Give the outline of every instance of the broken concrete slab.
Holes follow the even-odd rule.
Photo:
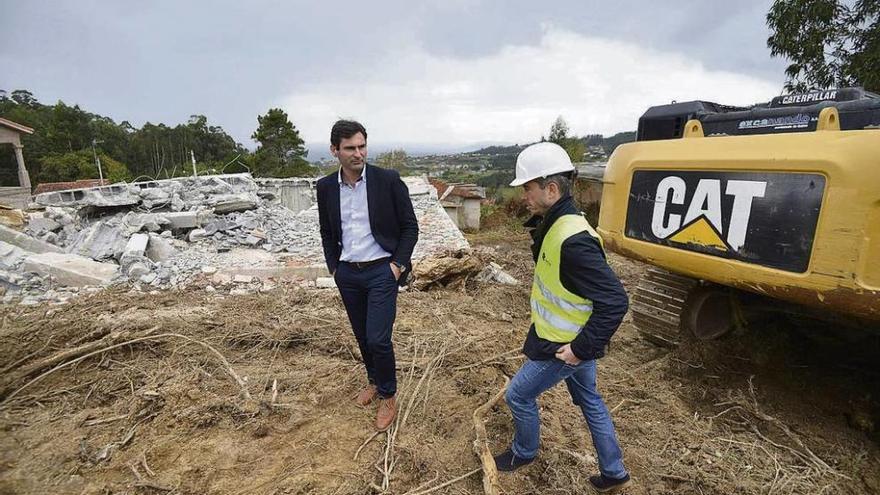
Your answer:
[[[157,232],[164,229],[162,227],[167,225],[171,222],[163,215],[152,213],[140,213],[130,212],[121,219],[123,224],[130,233],[135,233],[144,230],[151,232]]]
[[[177,194],[173,194],[171,201],[171,207],[172,211],[178,212],[184,210],[186,205],[182,198]]]
[[[0,242],[0,268],[7,270],[13,269],[19,265],[23,259],[30,254],[17,246],[1,241]]]
[[[27,231],[35,235],[47,232],[54,232],[61,229],[62,225],[58,222],[50,218],[35,216],[29,220],[27,227]]]
[[[160,187],[153,187],[151,188],[142,188],[137,190],[137,194],[141,197],[142,203],[145,207],[150,208],[157,206],[166,204],[171,201],[171,193]]]
[[[36,273],[40,275],[53,277],[59,284],[69,286],[103,285],[112,281],[118,274],[118,267],[114,264],[96,262],[85,257],[67,253],[45,252],[47,253],[35,254],[26,257],[21,267],[23,271]]]
[[[190,242],[195,242],[199,240],[203,239],[207,237],[207,232],[203,229],[198,229],[198,228],[190,231],[187,238]]]
[[[220,195],[210,199],[208,204],[213,206],[213,211],[218,214],[224,214],[234,212],[250,210],[256,208],[258,200],[255,194],[229,194],[227,195]]]
[[[5,290],[18,290],[26,282],[26,277],[16,272],[0,269],[0,286]]]
[[[106,186],[44,193],[35,196],[34,201],[38,204],[44,206],[58,206],[81,207],[89,206],[102,207],[133,206],[140,202],[140,198],[130,192],[129,187],[123,184]]]
[[[133,262],[127,269],[127,276],[131,279],[137,279],[147,275],[151,272],[150,268],[144,263],[140,262]]]
[[[155,262],[161,262],[166,261],[174,256],[177,252],[173,245],[165,238],[160,235],[150,233],[149,236],[149,242],[145,252],[146,257]]]
[[[318,288],[336,288],[336,284],[334,278],[330,277],[318,277],[315,281],[315,286]]]
[[[198,211],[182,211],[178,212],[170,212],[162,213],[162,217],[168,220],[167,228],[176,229],[190,229],[200,227],[202,226],[202,219]]]
[[[150,238],[149,234],[142,234],[133,234],[129,239],[120,260],[123,264],[128,260],[138,259],[144,257]]]
[[[63,253],[63,249],[54,245],[41,241],[16,230],[0,225],[0,240],[12,244],[32,253]]]
[[[46,207],[44,213],[45,217],[52,219],[65,226],[75,223],[74,217],[66,208],[58,207]]]
[[[254,235],[248,235],[243,242],[246,245],[253,247],[255,247],[262,243],[265,239],[258,237]]]
[[[113,259],[118,259],[124,251],[127,241],[125,234],[121,229],[110,222],[97,222],[87,229],[79,232],[68,249],[72,253],[88,257],[98,261]]]
[[[237,228],[238,226],[236,223],[223,218],[217,218],[212,220],[204,225],[204,229],[206,233],[206,235],[211,236],[218,232],[223,232]]]

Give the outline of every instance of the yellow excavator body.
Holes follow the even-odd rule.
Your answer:
[[[651,299],[656,314],[647,317],[675,323],[672,314],[680,310],[689,285],[674,281],[690,280],[717,284],[806,306],[816,311],[842,315],[880,323],[880,128],[840,130],[838,113],[834,107],[823,108],[813,131],[772,134],[705,136],[700,120],[688,120],[680,138],[634,142],[618,146],[609,161],[604,177],[598,230],[608,249],[650,264],[678,276],[670,281],[659,280],[639,297]],[[664,286],[682,297],[664,298]]]

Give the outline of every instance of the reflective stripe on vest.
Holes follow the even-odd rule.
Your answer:
[[[562,284],[560,278],[561,249],[563,242],[573,235],[586,231],[602,243],[601,238],[580,213],[560,216],[550,228],[543,239],[536,265],[531,295],[531,318],[538,336],[543,339],[559,343],[572,342],[592,315],[592,302],[569,291]]]

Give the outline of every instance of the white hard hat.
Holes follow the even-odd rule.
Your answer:
[[[544,178],[555,174],[575,171],[567,152],[559,145],[549,142],[540,142],[527,147],[518,155],[515,170],[515,178],[509,186],[519,186],[538,178]]]

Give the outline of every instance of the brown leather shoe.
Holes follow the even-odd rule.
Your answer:
[[[355,401],[359,405],[363,407],[367,406],[374,400],[377,395],[377,389],[375,385],[370,384],[360,391],[356,397]]]
[[[380,399],[377,416],[375,424],[377,431],[386,431],[392,424],[397,414],[396,401],[395,396],[387,399]]]

